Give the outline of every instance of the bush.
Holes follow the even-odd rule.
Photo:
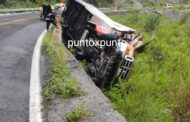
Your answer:
[[[144,28],[146,32],[149,32],[154,31],[159,24],[160,22],[160,16],[156,15],[152,15],[148,17],[146,21],[145,26]]]
[[[4,4],[6,3],[6,0],[1,0],[0,6],[2,4]]]
[[[83,107],[79,106],[78,105],[75,109],[74,107],[74,110],[68,113],[66,117],[67,122],[77,122],[82,121],[89,116],[89,114],[86,110],[85,111]]]

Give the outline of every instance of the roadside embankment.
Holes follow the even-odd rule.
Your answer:
[[[44,120],[50,122],[61,122],[66,121],[71,122],[75,121],[96,122],[126,122],[125,118],[112,108],[111,104],[108,98],[104,96],[104,95],[99,88],[97,88],[93,82],[83,69],[80,64],[75,58],[64,46],[61,41],[60,34],[61,34],[60,30],[54,30],[52,34],[50,31],[45,39],[44,48],[48,55],[50,63],[50,71],[51,69],[50,75],[51,77],[44,84],[43,90],[44,100]]]

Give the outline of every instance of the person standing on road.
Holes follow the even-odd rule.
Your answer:
[[[56,16],[56,12],[55,11],[51,11],[53,12],[49,13],[45,19],[46,21],[46,29],[49,30],[49,29],[50,24],[54,24],[52,25],[56,26],[56,28],[58,28],[56,22],[56,18],[55,20]]]

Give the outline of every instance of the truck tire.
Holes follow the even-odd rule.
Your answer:
[[[95,78],[94,79],[96,85],[100,87],[109,87],[111,84],[114,77],[117,72],[118,60],[118,55],[113,55],[107,59],[109,60],[103,63],[105,64],[101,64],[105,67],[99,68],[101,69],[96,72],[98,72]]]

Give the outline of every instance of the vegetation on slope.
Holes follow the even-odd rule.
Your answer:
[[[84,121],[88,116],[89,118],[89,113],[82,107],[84,106],[76,106],[72,111],[67,114],[66,118],[67,122],[80,122]]]
[[[190,0],[174,0],[170,1],[166,0],[155,0],[157,1],[153,0],[138,0],[141,2],[146,6],[156,6],[161,5],[162,6],[166,4],[167,3],[171,3],[175,5],[176,4],[183,4],[181,5],[188,4],[190,1]]]
[[[0,4],[0,9],[5,8],[30,8],[38,6],[36,5],[38,4],[34,2],[29,0],[2,0]]]
[[[65,50],[64,49],[62,43],[57,40],[56,40],[55,36],[53,36],[51,32],[49,33],[48,33],[45,39],[44,44],[45,51],[46,51],[48,55],[50,60],[51,70],[51,78],[47,81],[46,82],[43,88],[43,95],[48,99],[52,97],[52,94],[56,94],[64,98],[70,98],[72,97],[81,95],[81,93],[78,82],[73,78],[69,75],[69,72],[65,62],[64,58],[67,55]]]
[[[146,41],[151,35],[155,34],[156,38],[145,49],[143,53],[136,54],[136,58],[133,69],[132,73],[128,81],[120,81],[120,87],[114,87],[104,93],[112,100],[113,104],[117,110],[127,118],[129,122],[171,122],[175,121],[180,122],[185,122],[190,121],[190,57],[189,58],[190,50],[190,23],[188,18],[184,18],[179,21],[171,20],[166,17],[154,15],[140,14],[130,14],[123,16],[112,16],[113,19],[125,25],[129,26],[138,30],[145,36]]]
[[[41,6],[43,4],[50,3],[52,4],[60,2],[64,2],[66,0],[1,0],[0,5],[0,9],[5,8],[29,8]]]

